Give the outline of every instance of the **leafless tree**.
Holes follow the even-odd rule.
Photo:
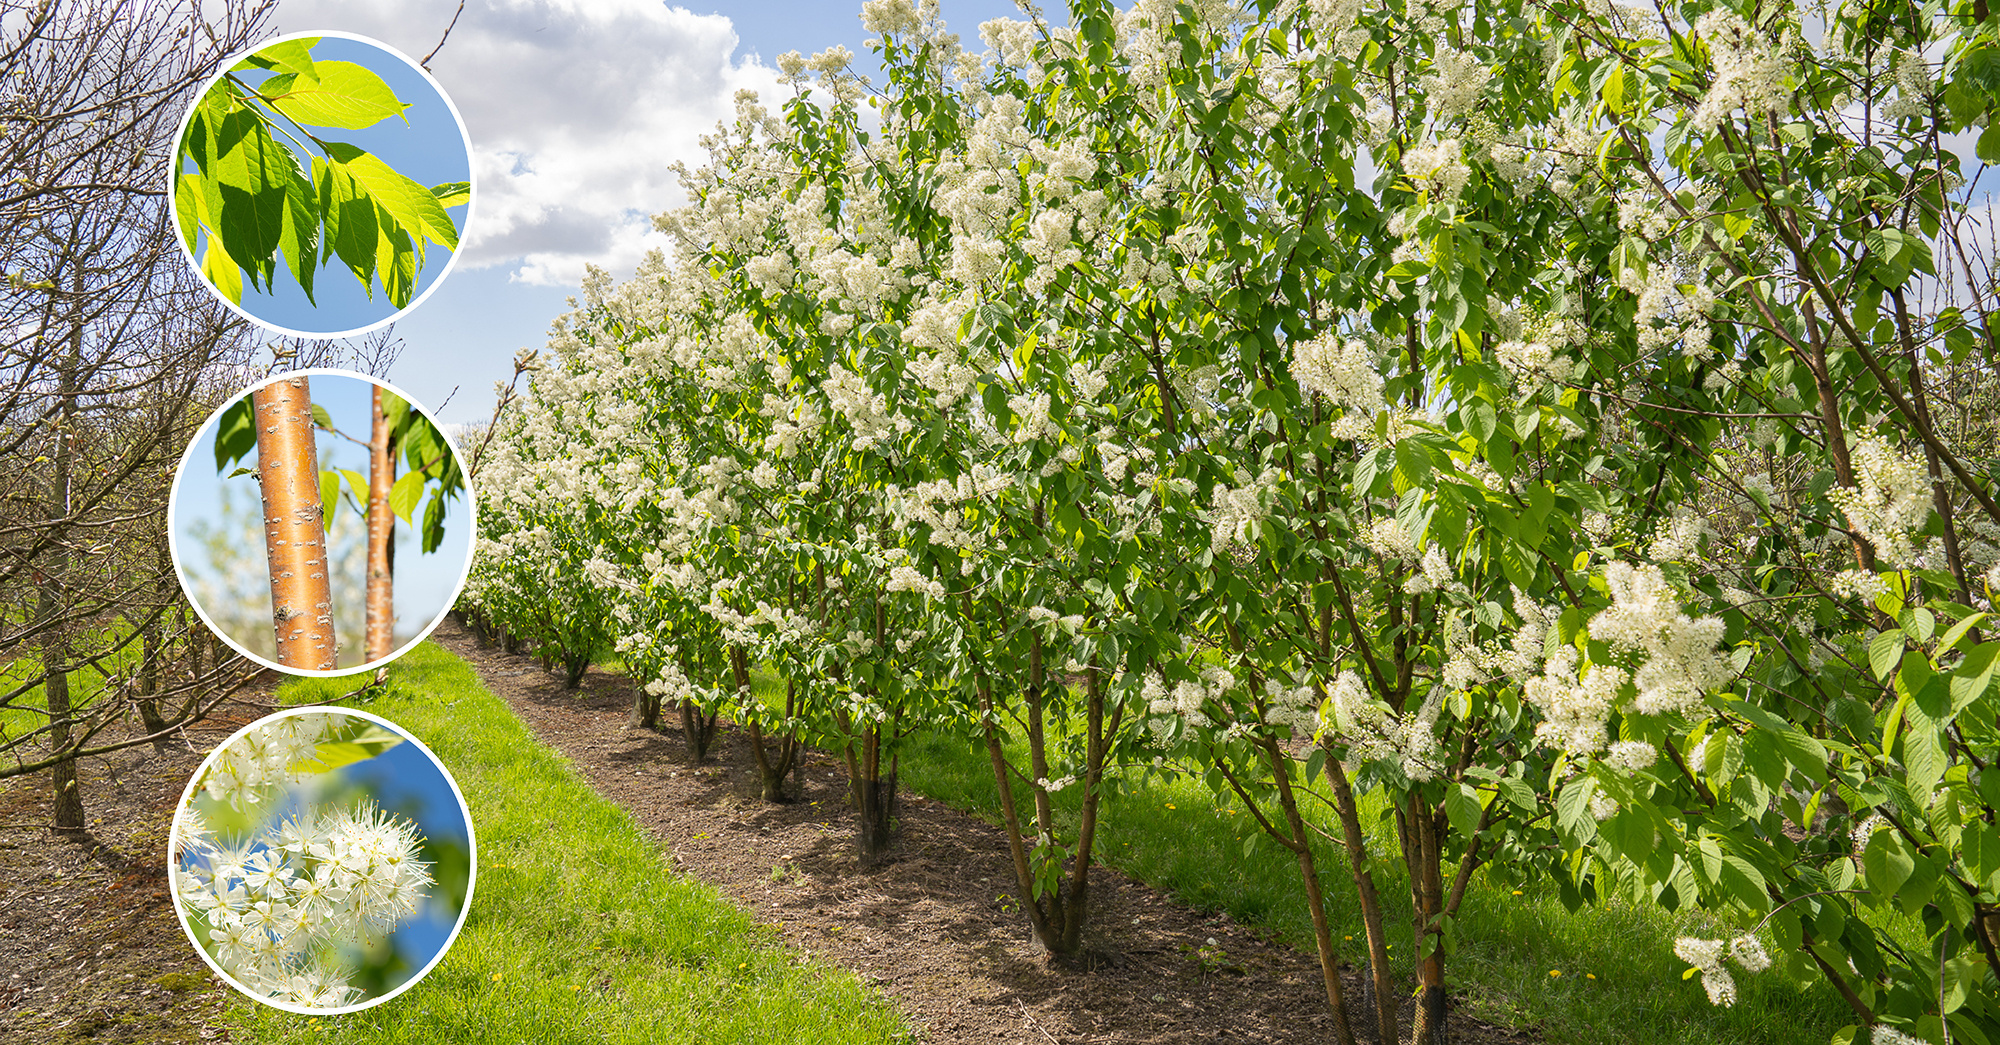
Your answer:
[[[0,756],[0,777],[53,769],[56,829],[77,830],[85,825],[75,759],[164,738],[253,677],[248,666],[213,640],[183,602],[165,554],[165,509],[174,466],[201,421],[263,353],[253,329],[204,290],[180,252],[164,198],[178,120],[222,60],[263,34],[270,4],[241,1],[177,4],[87,0],[34,4],[0,0],[0,381]]]

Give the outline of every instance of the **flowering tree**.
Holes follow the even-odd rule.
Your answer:
[[[747,99],[691,182],[692,208],[661,219],[678,253],[619,294],[665,309],[598,350],[665,359],[707,393],[660,401],[688,436],[675,468],[712,494],[675,556],[734,647],[772,662],[827,709],[821,729],[852,754],[918,721],[954,724],[986,742],[1005,785],[1004,721],[1018,707],[1038,811],[1008,818],[1024,889],[1063,898],[1046,793],[1077,779],[1093,794],[1132,725],[1236,798],[1318,878],[1297,792],[1322,788],[1337,811],[1367,934],[1379,1036],[1397,1039],[1394,979],[1358,796],[1387,798],[1412,893],[1418,1040],[1442,1041],[1453,919],[1472,875],[1553,876],[1571,902],[1609,896],[1723,911],[1739,931],[1677,948],[1719,1003],[1735,996],[1727,966],[1828,981],[1878,1039],[1977,1037],[1991,1028],[2000,888],[1989,587],[2000,580],[2000,509],[1992,493],[1990,274],[1950,136],[1985,124],[1996,43],[1983,10],[1928,14],[1856,4],[1820,15],[1698,4],[1644,10],[1555,2],[1482,9],[1354,2],[1072,4],[1070,23],[989,22],[986,57],[962,53],[925,5],[879,0],[865,8],[888,78],[868,117],[840,52],[781,62],[803,91],[776,119]],[[1081,756],[1069,774],[1047,760],[1048,717],[1071,705]],[[1322,916],[1321,954],[1342,1038],[1353,1036]],[[1045,943],[1077,924],[1059,903],[1032,914]],[[609,387],[612,355],[578,379]],[[2000,140],[1981,130],[1973,152],[2000,157]],[[1088,825],[1068,859],[1088,868]]]

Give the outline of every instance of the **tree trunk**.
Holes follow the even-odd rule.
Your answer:
[[[63,619],[70,610],[65,590],[71,560],[65,541],[52,544],[47,574],[36,577],[41,584],[39,617],[56,622],[41,644],[44,693],[49,715],[50,754],[61,756],[70,745],[73,706],[68,677],[73,623]],[[72,511],[71,487],[82,364],[82,326],[80,318],[71,329],[69,351],[58,380],[59,398],[47,516],[52,520],[67,520]],[[82,831],[85,825],[75,761],[69,758],[52,767],[53,827],[59,831]]]
[[[1371,989],[1376,1016],[1378,1037],[1381,1042],[1398,1042],[1398,1000],[1388,959],[1386,935],[1378,892],[1370,868],[1368,849],[1358,818],[1358,807],[1343,765],[1328,748],[1324,771],[1329,782],[1342,828],[1348,859],[1362,911],[1365,935],[1370,957]]]
[[[394,650],[393,568],[392,559],[395,517],[390,505],[389,495],[395,480],[396,459],[381,386],[373,386],[371,431],[369,444],[370,468],[366,523],[367,535],[367,568],[365,622],[365,662],[372,662],[387,658]]]
[[[662,698],[648,690],[644,685],[636,687],[628,723],[628,727],[652,730],[657,729]]]
[[[294,376],[265,386],[252,393],[259,460],[258,465],[270,576],[278,664],[307,671],[329,671],[337,668],[337,643],[334,630],[323,515],[308,379]]]
[[[1444,897],[1441,876],[1441,852],[1446,830],[1442,810],[1431,807],[1420,794],[1413,791],[1408,797],[1408,812],[1400,814],[1406,865],[1411,877],[1414,940],[1417,955],[1418,995],[1411,1040],[1412,1045],[1445,1045],[1448,1040],[1444,978],[1444,944],[1442,920]]]
[[[862,868],[874,868],[886,862],[896,798],[896,769],[893,761],[886,776],[882,771],[882,732],[875,723],[863,726],[858,737],[842,722],[843,731],[849,738],[843,751],[850,783],[850,796],[857,815],[857,854]]]
[[[161,735],[168,727],[168,722],[159,712],[157,700],[167,645],[163,640],[162,631],[165,614],[163,609],[158,615],[152,617],[142,630],[142,656],[137,686],[136,710],[147,733],[154,736],[153,745],[156,752],[164,754],[172,748],[167,737]],[[158,538],[154,565],[159,582],[162,586],[172,573],[165,538]],[[171,598],[171,591],[157,595],[162,603]]]
[[[783,788],[784,778],[796,763],[801,745],[793,734],[787,733],[779,743],[779,752],[774,758],[757,713],[753,710],[743,714],[754,759],[759,767],[760,797],[767,802],[780,803],[787,800]],[[692,757],[698,761],[705,756],[716,726],[717,715],[707,716],[705,723],[698,710],[683,704],[683,727]],[[728,649],[729,661],[739,703],[751,701],[752,686],[745,652],[739,646]],[[786,716],[788,721],[796,714],[796,684],[788,680]]]
[[[1315,940],[1328,1004],[1334,1019],[1336,1040],[1342,1045],[1354,1045],[1355,1040],[1338,970],[1338,958],[1335,952],[1311,843],[1310,830],[1303,821],[1290,780],[1289,758],[1279,747],[1275,737],[1267,735],[1262,738],[1262,748],[1277,785],[1279,800],[1290,832],[1295,842],[1291,847],[1296,855],[1314,928]]]
[[[893,765],[886,775],[879,774],[855,779],[853,788],[858,812],[857,851],[860,864],[865,868],[878,867],[887,861],[897,798],[897,773]],[[879,749],[879,737],[872,728],[867,731],[866,747]]]

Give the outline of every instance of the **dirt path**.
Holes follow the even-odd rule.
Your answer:
[[[166,842],[175,803],[206,752],[262,710],[230,706],[187,732],[189,740],[162,754],[145,745],[78,763],[89,831],[73,836],[51,832],[50,777],[42,772],[0,782],[0,1042],[63,1045],[74,1042],[196,1043],[228,1040],[218,1019],[231,994],[197,956],[174,914],[166,892]]]
[[[592,668],[579,692],[570,692],[532,660],[483,645],[454,621],[446,621],[431,638],[472,664],[484,683],[520,715],[540,739],[570,758],[597,790],[626,808],[669,847],[680,865],[776,926],[791,945],[849,968],[881,987],[934,1045],[1235,1042],[1319,1044],[1333,1040],[1316,960],[1234,924],[1227,915],[1195,912],[1112,870],[1092,870],[1092,949],[1101,957],[1087,973],[1054,969],[1042,959],[1010,897],[1017,892],[1002,831],[940,803],[904,794],[896,860],[878,870],[862,872],[852,854],[853,817],[846,805],[844,776],[833,758],[812,752],[803,770],[804,794],[794,805],[770,805],[755,799],[755,770],[743,738],[725,725],[705,764],[689,763],[680,738],[627,727],[631,683]],[[1454,1045],[1523,1045],[1536,1037],[1457,1017],[1452,1026]],[[1351,968],[1344,978],[1354,1019],[1373,1028],[1362,1005],[1363,977]]]

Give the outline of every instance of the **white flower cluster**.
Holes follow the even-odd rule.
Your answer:
[[[233,841],[217,837],[193,808],[186,809],[177,835],[173,888],[190,921],[206,935],[216,962],[237,982],[262,997],[306,1007],[337,1008],[361,999],[340,952],[389,933],[418,910],[434,882],[427,863],[419,858],[424,841],[416,825],[364,800],[337,809],[306,807],[274,825]],[[282,754],[286,765],[316,757],[317,743],[332,716],[318,714],[280,718],[235,740],[212,767],[205,785],[215,783],[225,766],[258,761],[271,768]],[[258,805],[261,795],[231,783],[219,792]]]
[[[1690,120],[1695,129],[1705,134],[1714,132],[1721,122],[1740,109],[1752,123],[1784,105],[1788,98],[1783,84],[1790,67],[1784,53],[1789,41],[1773,42],[1728,8],[1718,7],[1701,16],[1695,23],[1695,31],[1709,47],[1714,62],[1714,80]]]
[[[1881,436],[1872,434],[1857,442],[1851,451],[1856,487],[1836,487],[1828,491],[1828,498],[1843,511],[1854,531],[1866,538],[1886,565],[1899,568],[1908,565],[1916,554],[1909,532],[1922,524],[1931,508],[1932,497],[1926,464],[1918,454],[1901,452]]]
[[[1868,604],[1889,590],[1888,584],[1872,571],[1857,569],[1845,569],[1830,577],[1829,588],[1834,595],[1847,598],[1857,598]]]
[[[920,571],[909,565],[899,565],[891,568],[889,580],[886,585],[886,590],[891,592],[908,591],[921,593],[931,600],[942,601],[947,593],[941,582],[925,575]]]
[[[1643,714],[1662,714],[1699,707],[1706,692],[1726,684],[1735,672],[1716,648],[1724,636],[1724,622],[1718,617],[1691,618],[1682,612],[1675,591],[1658,566],[1612,562],[1604,573],[1613,601],[1589,623],[1590,634],[1618,649],[1643,653],[1647,660],[1631,677],[1638,692],[1633,707]]]
[[[1703,518],[1686,505],[1681,505],[1656,531],[1646,554],[1658,563],[1692,560],[1700,554],[1700,540],[1707,528]]]
[[[1567,376],[1567,363],[1558,363],[1550,346],[1542,341],[1511,340],[1501,342],[1494,347],[1495,359],[1520,385],[1524,397],[1533,395],[1550,381]]]
[[[1265,685],[1264,719],[1268,724],[1288,730],[1292,738],[1310,738],[1318,726],[1320,701],[1314,688],[1310,685],[1286,686],[1273,679],[1267,679]]]
[[[1574,645],[1562,644],[1547,657],[1542,674],[1525,682],[1523,697],[1542,712],[1542,721],[1536,726],[1536,740],[1571,752],[1592,753],[1603,750],[1606,742],[1606,722],[1617,705],[1618,692],[1630,678],[1623,669],[1613,665],[1592,664],[1579,671],[1580,652]]]
[[[1199,515],[1211,527],[1211,551],[1219,555],[1227,555],[1240,565],[1255,558],[1262,522],[1270,514],[1282,473],[1274,468],[1268,468],[1254,478],[1239,472],[1235,488],[1220,482],[1214,486],[1212,507]]]
[[[1383,392],[1384,383],[1374,349],[1363,339],[1344,338],[1337,332],[1329,332],[1310,340],[1292,343],[1291,372],[1302,386],[1327,398],[1342,409],[1343,415],[1335,421],[1332,430],[1333,437],[1353,440],[1366,438],[1374,433],[1376,417],[1386,408]]]
[[[855,434],[850,447],[858,452],[881,446],[886,453],[890,449],[884,445],[893,434],[906,434],[912,427],[911,421],[890,409],[885,397],[871,391],[863,378],[836,363],[830,370],[830,376],[822,385],[822,390],[830,403],[849,424]]]
[[[1456,201],[1470,178],[1471,168],[1464,160],[1460,139],[1450,138],[1431,142],[1412,148],[1403,155],[1404,172],[1412,181],[1429,188],[1433,201]]]
[[[290,767],[315,757],[318,744],[337,723],[336,715],[324,713],[309,713],[278,718],[248,730],[229,745],[213,763],[203,781],[203,790],[212,798],[236,808],[261,803],[266,786],[295,782],[302,777]]]
[[[1748,972],[1757,973],[1769,968],[1772,960],[1756,936],[1746,934],[1729,940],[1688,937],[1678,937],[1674,947],[1675,954],[1700,972],[1703,985],[1712,1004],[1728,1006],[1735,1004],[1737,991],[1733,977],[1723,964],[1726,958]]]
[[[1320,728],[1341,738],[1348,744],[1347,761],[1357,764],[1383,760],[1396,762],[1411,780],[1430,781],[1441,768],[1435,726],[1442,703],[1442,688],[1436,687],[1415,714],[1398,714],[1384,704],[1371,700],[1359,676],[1353,671],[1343,671],[1328,689],[1328,699],[1320,711]]]
[[[1432,118],[1440,124],[1472,112],[1493,75],[1483,61],[1474,54],[1453,49],[1440,43],[1434,59],[1432,73],[1425,81]]]
[[[1902,49],[1894,53],[1894,68],[1899,96],[1883,107],[1881,116],[1890,120],[1928,117],[1930,111],[1931,71],[1922,54],[1916,50]]]

